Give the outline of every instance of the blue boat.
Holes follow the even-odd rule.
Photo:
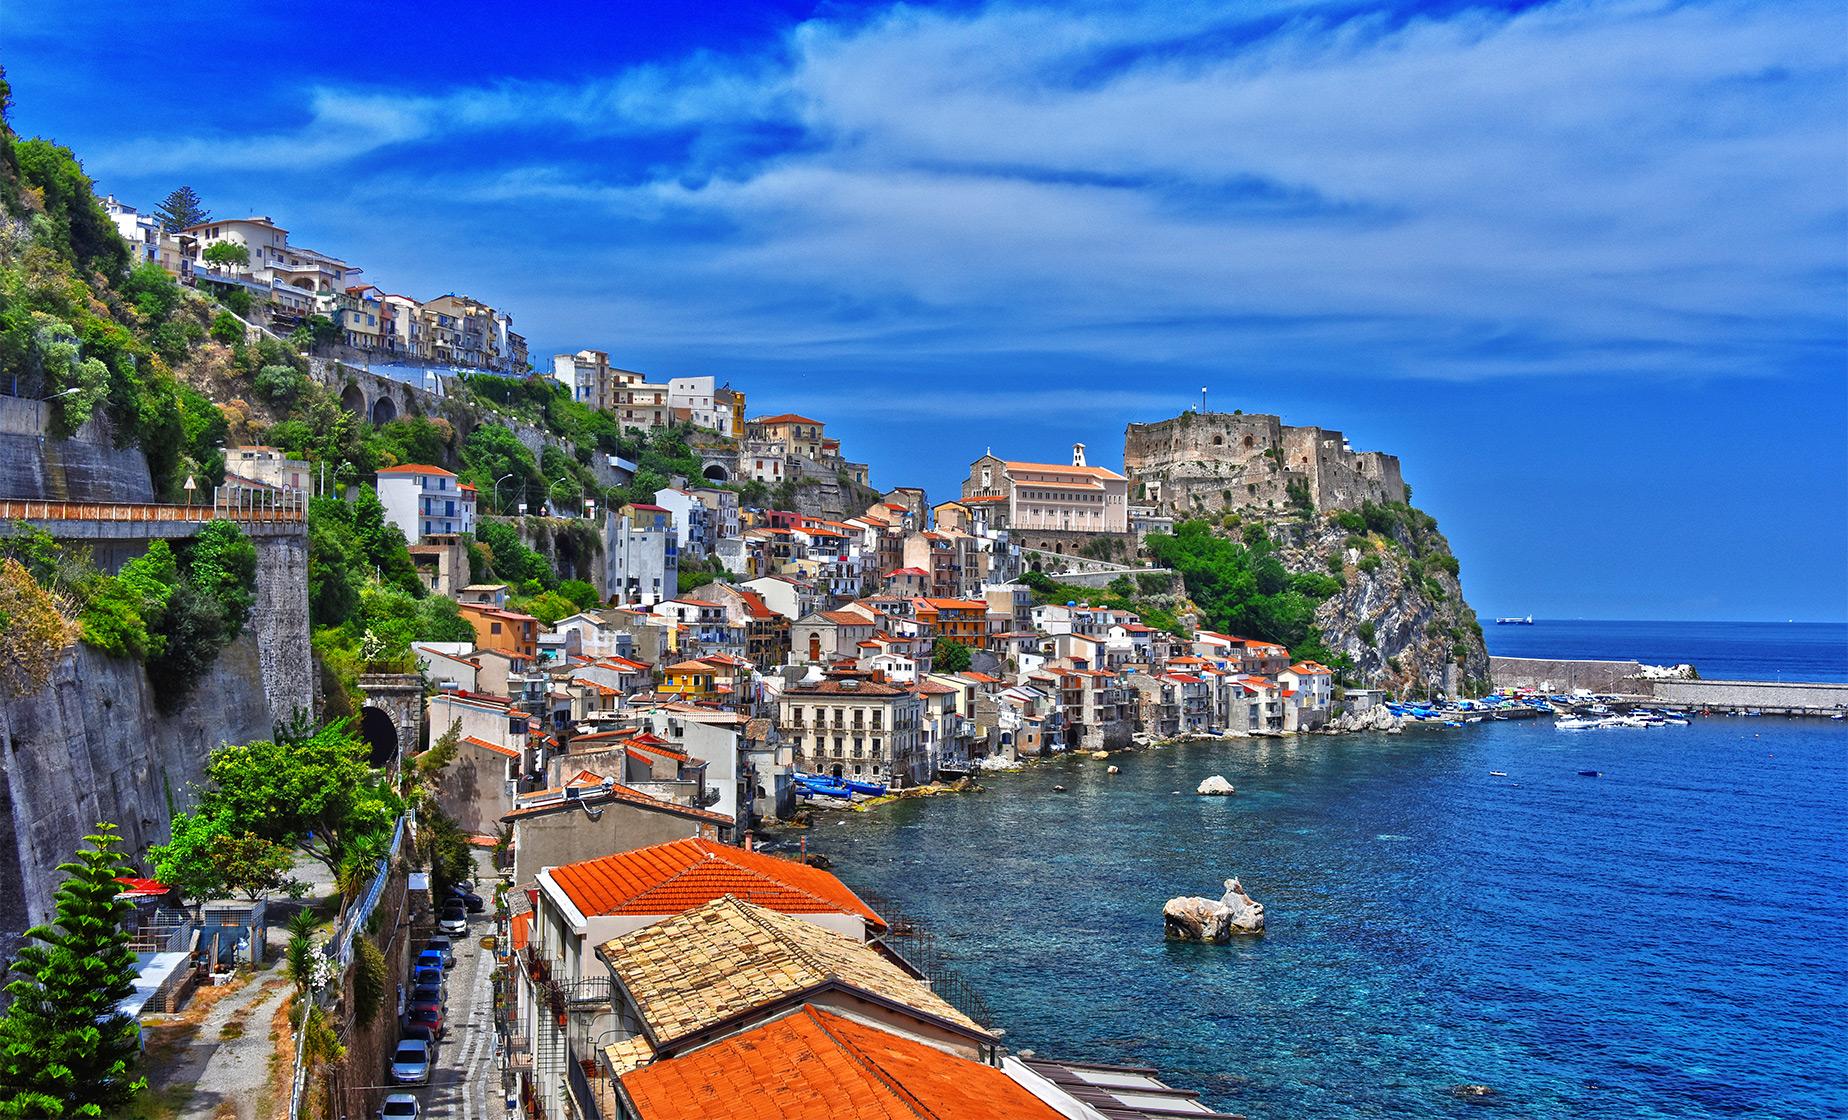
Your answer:
[[[876,797],[885,795],[887,787],[882,784],[865,782],[843,778],[839,782],[852,792]]]

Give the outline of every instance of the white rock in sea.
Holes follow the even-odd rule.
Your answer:
[[[1116,775],[1120,773],[1120,769],[1117,765],[1112,765],[1107,768],[1106,773],[1109,775]]]
[[[1165,935],[1167,939],[1219,944],[1228,943],[1231,935],[1230,918],[1232,913],[1221,902],[1198,896],[1184,896],[1171,899],[1165,904],[1163,911]]]
[[[1229,781],[1221,775],[1213,775],[1200,783],[1196,791],[1199,795],[1208,796],[1229,796],[1235,793],[1235,789]]]
[[[1237,934],[1252,935],[1264,933],[1265,924],[1264,906],[1251,898],[1244,890],[1238,879],[1234,877],[1225,881],[1226,891],[1219,903],[1228,911],[1228,923],[1232,932]]]

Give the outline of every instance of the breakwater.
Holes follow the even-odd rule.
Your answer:
[[[1848,682],[1818,682],[1644,678],[1640,661],[1555,659],[1491,656],[1491,681],[1498,688],[1531,688],[1557,693],[1583,688],[1596,693],[1715,711],[1762,711],[1766,713],[1827,716],[1848,709]]]

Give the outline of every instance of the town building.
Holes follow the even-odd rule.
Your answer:
[[[650,606],[678,594],[679,542],[671,512],[658,505],[632,502],[606,514],[605,585],[612,599],[620,603]]]
[[[1059,554],[1074,554],[1097,538],[1109,538],[1126,554],[1131,545],[1128,517],[1129,482],[1122,474],[1086,464],[1084,444],[1074,444],[1071,465],[1002,460],[990,452],[972,463],[962,494],[965,504],[987,504],[987,526],[993,530],[1004,530],[1021,546]]]
[[[795,766],[804,771],[904,787],[930,781],[930,761],[920,747],[921,702],[914,693],[904,688],[854,676],[838,676],[787,686],[779,699],[779,724],[791,745]]]
[[[439,467],[422,464],[406,464],[381,469],[376,476],[376,489],[389,521],[400,529],[410,543],[419,543],[429,534],[471,534],[475,529],[477,497],[474,487],[459,482],[454,473]]]

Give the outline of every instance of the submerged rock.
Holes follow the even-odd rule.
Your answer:
[[[1449,1091],[1452,1096],[1461,1099],[1477,1099],[1489,1097],[1495,1095],[1496,1090],[1489,1086],[1481,1084],[1465,1084],[1452,1087]]]
[[[1199,795],[1208,796],[1229,796],[1235,793],[1235,789],[1229,781],[1221,775],[1213,775],[1200,783],[1196,791]]]

